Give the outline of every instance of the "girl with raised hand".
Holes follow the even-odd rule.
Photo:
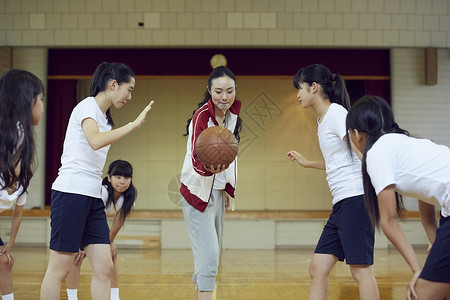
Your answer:
[[[36,149],[33,134],[33,126],[37,126],[44,111],[43,99],[44,95],[44,87],[42,81],[33,74],[27,71],[14,69],[4,74],[0,79],[0,212],[13,208],[10,238],[5,245],[0,237],[0,292],[3,300],[13,300],[13,280],[12,271],[14,259],[11,253],[18,233],[22,217],[23,206],[26,202],[28,186],[33,175]]]
[[[41,300],[59,299],[61,286],[72,266],[74,257],[80,249],[85,249],[88,258],[93,272],[91,284],[91,293],[92,299],[110,300],[111,279],[114,267],[112,259],[109,232],[103,201],[101,200],[102,172],[110,145],[135,130],[141,127],[154,101],[148,104],[135,120],[121,127],[111,130],[114,124],[110,112],[110,107],[121,108],[131,99],[131,95],[135,85],[135,75],[129,67],[120,63],[102,63],[97,68],[92,78],[91,96],[81,101],[74,109],[69,120],[61,160],[61,166],[57,177],[52,186],[50,256],[47,270],[42,283],[41,292]]]
[[[324,228],[315,250],[309,268],[311,283],[309,299],[327,299],[329,275],[336,262],[345,260],[350,267],[351,274],[357,282],[361,299],[379,299],[379,293],[372,267],[374,250],[374,233],[364,205],[361,169],[361,163],[355,153],[346,149],[347,132],[345,125],[345,119],[350,105],[349,97],[344,80],[340,75],[331,73],[328,68],[320,64],[314,64],[299,70],[293,80],[294,87],[298,89],[297,97],[303,108],[313,108],[318,117],[318,138],[324,161],[310,161],[298,152],[293,150],[287,153],[287,158],[291,161],[297,161],[303,168],[313,168],[326,171],[328,184],[332,195],[333,210]]]
[[[391,109],[385,100],[377,96],[364,96],[353,105],[348,114],[346,123],[353,143],[363,154],[362,161],[362,170],[365,194],[365,202],[372,224],[376,227],[380,226],[387,237],[402,255],[412,270],[413,276],[407,288],[406,299],[443,299],[450,291],[450,149],[446,146],[437,144],[427,139],[421,139],[412,137],[396,123]],[[397,220],[402,217],[403,204],[401,195],[419,199],[419,206],[422,222],[432,245],[424,266],[421,268],[414,251]],[[442,215],[439,228],[434,232],[436,225],[425,225],[433,221],[429,216],[435,212],[426,203],[440,206]]]

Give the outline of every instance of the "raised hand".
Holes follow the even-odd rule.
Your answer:
[[[144,122],[147,114],[151,109],[154,102],[153,99],[143,110],[133,122],[133,125],[134,123],[136,129],[140,128],[140,127]]]

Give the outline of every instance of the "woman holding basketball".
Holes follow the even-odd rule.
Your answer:
[[[187,229],[190,239],[194,258],[195,270],[192,278],[195,283],[196,299],[212,299],[218,267],[221,247],[221,238],[225,212],[229,206],[229,196],[234,198],[237,176],[237,168],[236,159],[228,166],[221,165],[213,166],[204,166],[197,158],[194,146],[198,137],[203,130],[212,126],[224,126],[234,133],[235,137],[239,142],[239,133],[241,129],[241,120],[239,116],[241,102],[236,99],[236,79],[233,73],[225,66],[219,66],[212,71],[209,77],[207,89],[203,100],[199,105],[192,118],[188,120],[186,128],[188,137],[186,154],[182,170],[180,191],[182,195],[183,212]]]
[[[37,126],[44,111],[43,99],[44,89],[42,81],[32,73],[24,70],[9,70],[0,79],[0,211],[13,208],[9,241],[2,241],[0,236],[0,294],[3,300],[13,300],[13,278],[12,271],[14,263],[14,259],[11,253],[21,224],[23,208],[27,200],[28,186],[33,175],[36,149],[33,134],[33,126]]]
[[[287,153],[287,158],[291,161],[297,161],[302,167],[326,170],[328,184],[333,198],[333,209],[320,237],[309,267],[309,272],[311,279],[311,285],[309,299],[327,299],[329,274],[336,263],[345,259],[350,268],[353,277],[357,282],[361,299],[379,299],[379,293],[372,267],[374,248],[374,233],[363,200],[363,186],[361,172],[361,163],[355,153],[347,150],[347,133],[345,125],[345,120],[350,103],[344,80],[340,75],[331,73],[327,67],[319,64],[314,64],[299,70],[293,80],[294,87],[298,89],[297,97],[303,108],[313,108],[318,117],[318,135],[320,147],[325,161],[309,161],[301,154],[293,150]]]
[[[111,277],[113,272],[112,249],[110,243],[109,230],[106,218],[104,202],[101,200],[102,172],[109,148],[112,143],[122,138],[141,127],[153,103],[153,100],[145,107],[135,120],[121,127],[111,130],[114,123],[111,117],[110,108],[114,107],[119,109],[131,100],[131,95],[135,85],[135,75],[129,67],[120,63],[105,63],[98,65],[93,77],[91,91],[91,96],[81,101],[72,111],[67,128],[58,176],[52,185],[50,253],[48,267],[42,283],[41,292],[41,299],[46,300],[59,299],[61,285],[70,271],[74,257],[79,250],[84,248],[92,268],[93,274],[91,284],[91,293],[92,299],[110,300]]]
[[[366,206],[373,225],[381,227],[387,237],[403,256],[413,272],[413,276],[407,289],[406,299],[443,299],[450,291],[450,148],[446,146],[436,144],[429,140],[410,137],[407,131],[401,129],[395,121],[391,109],[384,99],[376,96],[365,96],[356,102],[349,111],[346,124],[353,144],[363,153],[362,168]],[[403,202],[400,195],[417,198],[421,202],[441,206],[441,216],[440,225],[435,235],[427,233],[433,244],[422,270],[414,251],[397,221],[397,217],[402,217]],[[422,219],[426,218],[427,214],[421,214],[425,207],[429,212],[429,205],[419,205]]]

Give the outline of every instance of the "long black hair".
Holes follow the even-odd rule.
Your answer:
[[[232,79],[236,84],[236,77],[230,69],[225,66],[219,66],[214,68],[212,72],[210,73],[208,81],[208,89],[205,91],[203,100],[199,103],[197,109],[193,111],[192,116],[194,115],[198,108],[202,107],[205,103],[207,103],[211,97],[209,89],[211,88],[213,80],[218,78],[227,76]],[[240,132],[242,128],[242,119],[238,116],[237,120],[237,124],[235,129],[234,134],[237,140],[240,141]],[[187,119],[186,132],[183,136],[187,136],[189,133],[189,127],[192,117],[188,120]]]
[[[107,187],[108,191],[108,198],[105,207],[114,206],[114,190],[111,184],[108,179],[108,176],[123,176],[131,179],[129,188],[123,192],[124,201],[120,210],[120,216],[123,223],[130,213],[134,203],[137,197],[137,190],[133,184],[132,180],[133,170],[132,165],[128,161],[120,160],[115,160],[109,165],[108,174],[107,178],[106,176],[101,183]]]
[[[91,90],[91,96],[95,97],[98,93],[106,90],[108,82],[112,80],[116,80],[119,85],[130,82],[131,78],[135,78],[133,71],[127,66],[121,63],[112,63],[104,62],[99,65],[95,71],[92,79]],[[114,122],[111,116],[110,109],[106,111],[108,122],[111,126],[114,126]]]
[[[0,176],[2,180],[0,187],[2,189],[12,186],[17,182],[23,189],[22,193],[26,192],[33,174],[36,152],[32,126],[32,106],[36,101],[40,101],[37,96],[44,93],[44,87],[42,81],[33,74],[27,71],[14,69],[7,72],[0,79]],[[20,171],[17,176],[15,169],[20,162]]]
[[[367,170],[367,153],[381,136],[388,133],[393,133],[409,135],[409,132],[399,127],[395,120],[391,109],[389,105],[382,97],[367,95],[358,100],[349,110],[346,120],[347,131],[357,130],[367,134],[367,140],[364,149],[362,161],[362,169],[365,205],[371,220],[373,226],[378,228],[380,218],[378,201],[376,193]],[[402,196],[396,193],[397,215],[404,220],[403,212],[404,208]],[[350,148],[350,138],[347,141]]]
[[[350,98],[348,92],[346,88],[345,81],[341,75],[331,73],[328,68],[321,64],[315,64],[299,69],[295,76],[294,75],[293,84],[295,88],[299,89],[301,83],[307,83],[309,87],[315,82],[321,85],[324,93],[324,98],[329,99],[331,103],[336,103],[341,105],[348,110],[350,107]]]

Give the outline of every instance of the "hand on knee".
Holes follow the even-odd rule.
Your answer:
[[[12,272],[12,269],[14,264],[14,260],[9,258],[6,254],[4,254],[0,256],[0,270],[7,272]]]

